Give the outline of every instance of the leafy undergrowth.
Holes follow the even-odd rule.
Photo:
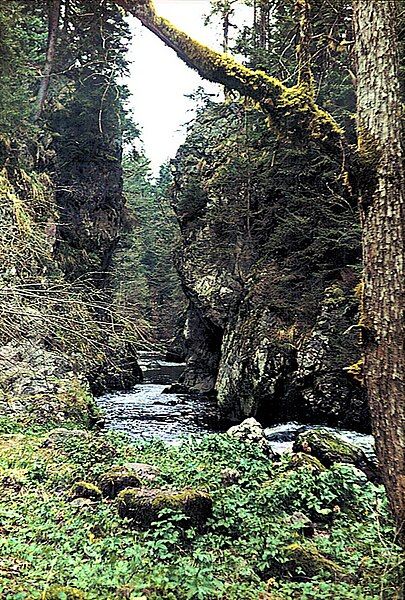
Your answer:
[[[338,465],[328,471],[313,471],[309,466],[298,468],[287,455],[279,463],[271,462],[257,450],[222,434],[209,435],[201,441],[190,439],[179,446],[155,442],[129,444],[122,438],[95,434],[67,436],[62,446],[45,445],[46,434],[13,432],[11,428],[0,436],[0,477],[1,485],[0,522],[0,597],[5,600],[74,599],[97,600],[127,598],[132,600],[163,599],[171,600],[202,599],[268,600],[324,598],[365,600],[399,598],[401,551],[396,545],[383,490],[365,481],[349,466]],[[84,480],[95,483],[110,465],[141,462],[158,466],[162,474],[148,486],[177,488],[192,487],[210,492],[214,501],[214,513],[204,530],[181,528],[178,515],[166,508],[148,531],[136,531],[129,522],[118,517],[116,501],[71,501],[68,491],[76,480]],[[238,472],[232,476],[236,483],[224,483],[230,468]],[[306,516],[314,523],[308,530]]]

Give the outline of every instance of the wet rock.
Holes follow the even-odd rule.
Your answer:
[[[84,481],[77,481],[72,487],[69,493],[70,498],[73,499],[82,498],[92,500],[101,500],[102,496],[101,490],[95,485],[91,483]]]
[[[139,474],[123,466],[114,466],[100,478],[99,485],[103,495],[109,498],[114,498],[122,491],[128,488],[138,488],[142,485]]]
[[[288,522],[293,525],[299,526],[301,531],[304,536],[309,537],[313,537],[315,530],[315,526],[311,519],[303,513],[299,511],[295,511],[294,513],[287,518]]]
[[[324,429],[312,429],[299,434],[294,442],[293,449],[294,452],[302,452],[311,455],[319,460],[324,466],[329,467],[336,463],[344,463],[353,465],[365,473],[370,480],[375,481],[380,480],[377,464],[366,456],[363,450],[354,445],[347,442],[338,436]]]
[[[239,471],[235,469],[227,468],[226,468],[221,471],[221,480],[224,486],[229,486],[233,485],[238,484],[241,475]]]
[[[123,518],[130,518],[133,524],[142,528],[148,528],[158,517],[161,510],[169,508],[185,516],[184,522],[180,521],[183,526],[190,526],[202,527],[212,515],[212,497],[207,493],[202,491],[187,489],[180,491],[175,491],[156,489],[126,489],[121,492],[118,497],[118,509],[119,515]]]
[[[174,383],[162,391],[162,394],[186,394],[190,393],[190,392],[189,388],[185,385],[180,383]]]
[[[275,455],[270,444],[266,438],[265,433],[263,428],[257,420],[253,418],[248,418],[238,425],[231,427],[227,432],[228,435],[249,444],[254,445],[261,449],[268,456],[273,458]]]

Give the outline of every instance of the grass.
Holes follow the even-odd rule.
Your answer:
[[[3,422],[3,430],[10,431],[0,435],[0,597],[5,600],[74,599],[98,600],[126,598],[131,600],[162,599],[172,600],[205,599],[263,600],[322,598],[366,600],[400,598],[401,551],[396,545],[383,489],[362,480],[350,466],[338,465],[323,472],[316,472],[304,466],[297,469],[288,456],[276,463],[270,461],[257,450],[222,434],[209,435],[201,441],[191,438],[178,447],[156,441],[130,444],[123,438],[88,432],[87,436],[70,436],[61,444],[44,444],[48,433],[16,433]],[[116,501],[71,501],[68,492],[75,481],[84,480],[94,484],[112,465],[143,461],[161,469],[157,481],[145,484],[151,487],[181,489],[188,487],[209,491],[214,501],[214,515],[203,531],[181,528],[178,514],[165,508],[156,523],[147,531],[136,531],[129,522],[118,517]],[[231,468],[237,472],[237,482],[226,486],[224,471]],[[305,532],[304,521],[306,517],[316,524],[311,538]]]

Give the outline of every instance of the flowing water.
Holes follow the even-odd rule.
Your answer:
[[[200,434],[218,431],[219,427],[219,417],[214,400],[198,395],[171,394],[162,392],[177,380],[186,365],[167,362],[155,353],[147,352],[141,354],[139,362],[144,375],[144,381],[129,391],[109,394],[101,397],[96,401],[104,413],[106,428],[127,433],[130,437],[148,439],[159,438],[169,442],[176,442],[183,436]]]
[[[149,439],[158,438],[171,443],[178,443],[181,438],[190,434],[202,436],[207,433],[217,432],[225,429],[220,419],[214,400],[198,395],[170,394],[163,391],[177,380],[186,365],[164,361],[157,353],[147,352],[141,354],[139,362],[144,374],[144,381],[127,392],[111,393],[101,397],[96,401],[105,414],[105,425],[109,429],[126,433],[133,439]],[[291,450],[296,435],[300,432],[317,426],[289,422],[266,428],[265,432],[275,451],[279,453]],[[322,427],[339,435],[344,439],[361,447],[369,457],[373,453],[373,436],[345,430]]]

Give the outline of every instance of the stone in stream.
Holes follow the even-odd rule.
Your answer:
[[[114,466],[101,477],[100,480],[99,485],[103,495],[111,499],[116,497],[122,490],[126,490],[128,488],[140,488],[142,484],[138,472],[132,470],[123,466]]]
[[[377,463],[366,456],[362,449],[344,440],[338,436],[324,429],[312,429],[299,434],[296,439],[293,446],[293,451],[305,453],[311,455],[319,460],[324,466],[329,467],[336,463],[344,463],[353,465],[365,473],[370,480],[375,482],[380,480]]]
[[[228,435],[239,440],[257,447],[270,457],[274,459],[275,455],[272,449],[271,445],[267,439],[266,439],[264,430],[260,423],[255,418],[248,418],[238,425],[230,427],[227,432]]]
[[[212,515],[212,498],[208,493],[201,491],[189,489],[185,489],[181,491],[177,491],[157,489],[124,489],[118,496],[118,512],[120,517],[130,519],[134,525],[143,528],[148,528],[159,516],[160,511],[167,508],[184,515],[185,519],[178,522],[184,527],[191,526],[201,528]]]

